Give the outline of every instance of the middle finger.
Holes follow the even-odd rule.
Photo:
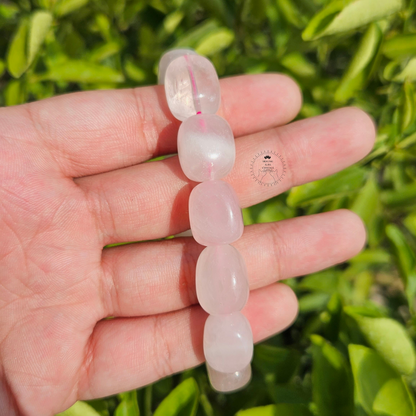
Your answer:
[[[374,124],[368,115],[361,110],[352,107],[341,109],[322,115],[236,139],[236,162],[232,171],[224,180],[230,183],[237,192],[241,207],[246,207],[270,198],[292,187],[327,176],[341,170],[363,158],[372,148],[375,136]],[[189,229],[188,202],[190,192],[197,183],[187,179],[181,170],[177,155],[164,160],[142,164],[110,172],[75,180],[85,192],[96,219],[103,244],[131,241],[147,240],[165,237]],[[250,163],[254,156],[263,151],[273,151],[281,155],[286,164],[286,175],[281,182],[274,186],[263,186],[251,178]]]

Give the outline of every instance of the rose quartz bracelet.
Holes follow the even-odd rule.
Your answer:
[[[183,172],[192,181],[201,182],[192,190],[189,200],[189,211],[191,231],[195,240],[206,247],[199,256],[196,267],[196,287],[199,303],[204,310],[210,314],[205,324],[203,345],[209,377],[214,389],[224,392],[237,390],[247,384],[251,377],[251,361],[253,353],[253,338],[250,324],[244,315],[240,312],[247,302],[249,289],[246,265],[239,251],[230,245],[241,237],[244,228],[242,215],[237,196],[234,190],[228,183],[221,180],[231,171],[235,161],[235,143],[232,131],[226,120],[216,115],[220,105],[220,84],[214,67],[209,60],[188,49],[176,49],[163,54],[159,64],[159,83],[164,84],[167,101],[171,112],[178,119],[182,121],[178,134],[178,157]]]

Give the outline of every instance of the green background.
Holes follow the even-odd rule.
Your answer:
[[[414,395],[416,388],[415,366],[416,220],[416,125],[415,121],[416,39],[415,1],[389,0],[76,0],[12,0],[0,2],[0,105],[13,105],[76,90],[134,87],[156,83],[158,59],[166,49],[182,46],[190,47],[211,59],[220,76],[271,71],[287,73],[297,80],[303,91],[304,103],[298,118],[311,117],[344,105],[355,105],[369,112],[377,122],[378,132],[374,149],[366,158],[354,166],[325,179],[295,188],[259,205],[243,210],[246,224],[274,221],[347,207],[359,214],[367,226],[368,242],[364,251],[346,263],[315,274],[285,282],[295,290],[300,302],[300,315],[292,327],[255,348],[253,380],[243,391],[227,395],[216,393],[209,386],[204,365],[138,390],[86,403],[79,402],[63,414],[70,416],[205,415],[350,416],[380,415],[406,416],[415,415]]]

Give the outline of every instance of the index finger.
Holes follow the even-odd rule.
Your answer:
[[[49,149],[64,175],[71,177],[85,176],[133,165],[157,156],[176,153],[176,137],[180,122],[171,115],[166,102],[163,86],[152,86],[133,89],[79,92],[55,97],[13,108],[5,109],[0,111],[24,111],[4,119],[10,121],[23,113],[29,123],[33,123],[35,141]],[[219,112],[230,124],[235,136],[245,135],[286,123],[295,117],[301,106],[301,94],[298,86],[291,78],[280,74],[261,74],[240,76],[222,79],[221,84],[222,105]]]

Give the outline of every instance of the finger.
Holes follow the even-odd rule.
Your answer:
[[[237,151],[236,163],[231,173],[224,179],[232,185],[237,193],[242,207],[250,206],[272,197],[294,186],[321,178],[336,172],[356,162],[366,155],[373,146],[375,135],[374,124],[367,114],[356,108],[344,108],[314,118],[298,121],[291,124],[237,139],[236,143]],[[188,180],[182,172],[177,157],[172,157],[167,159],[77,180],[77,182],[85,192],[96,217],[103,243],[146,240],[168,236],[189,229],[188,206],[189,194],[196,183]],[[254,156],[263,150],[271,150],[281,154],[286,163],[287,169],[286,174],[282,181],[273,186],[263,186],[251,178],[250,163]]]
[[[64,174],[71,177],[76,177],[94,174],[132,165],[159,155],[176,153],[176,137],[180,122],[173,117],[168,109],[163,86],[153,86],[133,89],[79,92],[55,97],[26,105],[0,110],[0,120],[15,134],[19,124],[24,130],[24,135],[36,145],[40,143],[48,149]],[[300,109],[301,97],[299,88],[294,81],[285,75],[272,74],[233,77],[221,80],[222,105],[220,111],[229,122],[236,136],[253,132],[285,123],[294,118]],[[27,132],[27,126],[31,127],[32,135]],[[21,123],[22,114],[27,123]]]
[[[91,399],[137,388],[169,375],[197,365],[203,361],[202,340],[203,328],[207,315],[198,305],[177,312],[140,318],[123,318],[98,322],[88,347],[85,364],[80,372],[79,399]],[[276,284],[253,292],[246,307],[243,312],[249,320],[252,327],[255,342],[263,339],[283,330],[293,322],[297,313],[297,300],[292,290],[284,284]]]
[[[365,243],[366,233],[361,218],[346,209],[329,212],[271,223],[254,225],[246,227],[242,238],[233,244],[241,253],[247,266],[250,288],[254,289],[268,285],[279,280],[312,273],[349,259],[358,253]],[[105,314],[113,316],[135,316],[155,314],[179,309],[197,303],[195,284],[195,273],[196,263],[200,253],[204,248],[192,238],[176,238],[171,240],[116,247],[104,251],[103,259],[104,271],[101,292],[106,295],[102,298]]]

